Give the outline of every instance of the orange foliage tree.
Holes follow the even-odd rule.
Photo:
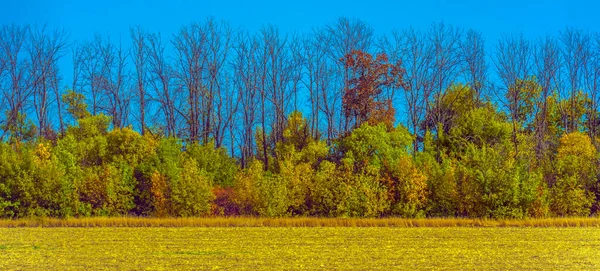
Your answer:
[[[404,85],[403,79],[405,72],[400,63],[390,64],[387,55],[383,53],[377,54],[375,58],[369,53],[358,50],[353,50],[352,52],[345,55],[343,61],[346,69],[350,71],[350,75],[349,84],[344,91],[343,100],[343,107],[346,120],[346,128],[354,128],[360,126],[363,122],[368,122],[373,125],[380,123],[384,123],[389,127],[393,127],[395,111],[392,105],[391,99],[381,95],[383,88],[388,87],[396,88]]]

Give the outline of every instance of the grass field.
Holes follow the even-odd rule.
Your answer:
[[[600,229],[589,227],[585,228],[477,227],[400,228],[388,227],[163,227],[33,228],[0,228],[0,270],[92,270],[113,269],[126,270],[183,270],[230,269],[241,270],[323,269],[327,270],[346,269],[373,270],[406,269],[446,269],[453,270],[476,269],[531,269],[600,270]]]

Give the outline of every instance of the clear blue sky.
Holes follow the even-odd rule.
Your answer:
[[[200,21],[209,16],[228,21],[235,27],[244,27],[250,30],[254,30],[265,24],[271,23],[279,27],[283,32],[292,31],[303,31],[332,22],[340,16],[345,16],[362,19],[371,25],[378,34],[386,33],[395,28],[404,28],[411,25],[417,28],[425,28],[433,22],[442,20],[452,25],[480,30],[488,40],[494,40],[502,33],[512,33],[521,32],[529,37],[542,36],[546,33],[554,34],[566,26],[572,26],[592,31],[600,31],[600,2],[574,0],[568,1],[498,1],[462,1],[440,0],[410,1],[327,1],[323,0],[285,1],[236,1],[142,0],[68,1],[0,0],[0,24],[11,23],[47,24],[64,28],[70,31],[72,39],[84,39],[92,37],[94,32],[107,33],[114,37],[123,36],[128,38],[128,30],[130,25],[141,25],[149,31],[159,31],[168,36],[183,25],[195,21]]]
[[[548,34],[555,35],[567,26],[571,26],[593,32],[600,32],[600,2],[574,0],[568,1],[502,1],[498,0],[486,1],[453,1],[449,0],[401,1],[327,1],[323,0],[287,1],[203,1],[177,0],[168,1],[152,0],[136,0],[132,1],[118,0],[93,1],[77,0],[37,1],[29,0],[0,0],[0,24],[12,23],[25,24],[47,24],[51,27],[62,27],[70,32],[70,41],[91,39],[96,32],[104,35],[109,34],[113,41],[122,38],[125,46],[129,39],[129,26],[140,25],[147,31],[162,33],[164,37],[169,37],[182,26],[191,22],[203,20],[209,16],[229,21],[234,28],[240,27],[250,30],[257,30],[263,25],[271,23],[279,27],[282,32],[303,32],[335,21],[338,17],[343,16],[364,20],[374,28],[377,34],[387,34],[393,29],[401,29],[410,26],[420,29],[426,29],[431,23],[442,21],[446,23],[465,28],[473,28],[482,32],[487,41],[487,47],[493,46],[502,33],[522,33],[529,38],[536,38]],[[63,68],[63,76],[68,77],[70,67],[67,62]]]

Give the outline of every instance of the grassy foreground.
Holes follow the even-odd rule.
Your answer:
[[[393,218],[317,218],[313,217],[279,218],[239,217],[219,217],[163,218],[125,217],[92,217],[90,218],[76,218],[64,219],[50,218],[18,219],[14,220],[8,219],[0,220],[0,227],[600,227],[600,218],[589,217],[577,218],[556,218],[512,220],[465,219],[457,218],[437,218],[415,219]]]
[[[354,269],[367,270],[414,269],[485,270],[493,269],[588,270],[600,270],[600,230],[595,228],[492,228],[474,227],[410,228],[372,227],[368,228],[334,227],[313,228],[301,227],[216,227],[208,228],[198,227],[170,228],[162,227],[140,228],[0,228],[0,270],[205,270],[209,269],[246,270],[318,269],[327,270]]]

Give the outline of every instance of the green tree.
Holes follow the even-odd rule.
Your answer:
[[[170,201],[172,205],[172,214],[176,216],[196,216],[207,215],[211,210],[211,203],[214,199],[214,196],[212,192],[212,182],[200,168],[192,157],[181,161],[181,171],[178,177],[169,180],[170,194]]]
[[[597,185],[597,176],[598,170],[596,166],[597,156],[597,152],[589,137],[585,134],[580,132],[572,132],[561,137],[556,159],[556,178],[555,182],[551,187],[551,208],[553,213],[560,216],[584,216],[589,214],[594,198],[593,192]]]
[[[67,92],[62,95],[62,101],[67,107],[67,112],[76,120],[86,118],[92,116],[87,109],[87,105],[85,102],[85,97],[83,94],[75,92],[72,90],[67,90]]]
[[[290,206],[288,195],[287,185],[277,176],[264,171],[262,163],[256,159],[249,167],[241,171],[237,174],[234,187],[235,195],[235,200],[239,208],[241,214],[248,215],[257,215],[271,217],[279,217],[289,215],[288,210]]]

